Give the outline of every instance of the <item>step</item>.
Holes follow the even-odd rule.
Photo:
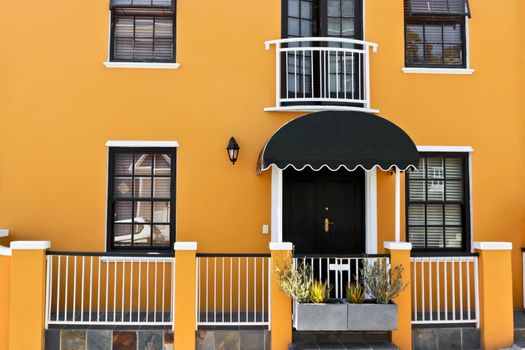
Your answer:
[[[399,350],[399,348],[390,342],[370,341],[368,342],[361,341],[357,342],[334,342],[312,343],[298,343],[290,344],[288,349],[291,350],[343,350],[347,349],[358,350],[369,350],[373,349],[390,350]]]

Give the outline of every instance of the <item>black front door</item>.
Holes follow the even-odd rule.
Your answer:
[[[361,254],[365,252],[364,245],[364,171],[358,170],[351,172],[345,170],[334,172],[328,170],[314,171],[306,169],[302,171],[288,170],[283,171],[284,188],[283,193],[283,240],[294,244],[296,254]]]

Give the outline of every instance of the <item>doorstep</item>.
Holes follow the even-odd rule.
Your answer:
[[[295,343],[290,345],[288,349],[291,350],[324,350],[322,349],[331,350],[341,350],[350,349],[357,350],[355,349],[366,350],[374,349],[389,350],[399,350],[399,348],[393,344],[389,342],[381,342],[372,341],[368,342],[335,342],[313,343]]]

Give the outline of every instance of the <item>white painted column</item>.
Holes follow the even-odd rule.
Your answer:
[[[401,217],[400,210],[400,190],[401,192],[400,185],[400,175],[401,171],[397,168],[395,170],[395,240],[396,242],[400,242],[401,232],[401,224],[400,219],[401,221],[400,215]]]
[[[271,187],[271,242],[282,242],[282,229],[283,225],[282,220],[283,192],[283,181],[282,170],[278,168],[273,164],[271,167],[272,172]]]
[[[378,250],[377,239],[378,241],[377,232],[377,171],[375,167],[373,169],[365,172],[365,219],[365,238],[366,254],[377,254]]]

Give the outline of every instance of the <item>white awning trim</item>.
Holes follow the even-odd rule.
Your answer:
[[[302,171],[307,168],[309,168],[314,171],[319,171],[325,168],[333,172],[335,172],[343,169],[351,172],[357,170],[359,167],[365,171],[370,171],[376,169],[387,172],[395,170],[405,172],[411,170],[417,171],[417,168],[413,166],[409,166],[403,169],[399,169],[398,167],[394,165],[388,168],[384,169],[379,165],[374,165],[373,167],[367,168],[361,165],[359,165],[351,169],[344,165],[339,165],[336,169],[332,168],[326,164],[321,166],[322,167],[314,168],[312,165],[308,164],[300,168],[298,168],[292,164],[289,164],[282,168],[278,166],[274,163],[272,163],[267,166],[261,169],[261,172],[265,171],[271,168],[271,167],[275,167],[281,170],[285,170],[290,167],[297,171]]]

